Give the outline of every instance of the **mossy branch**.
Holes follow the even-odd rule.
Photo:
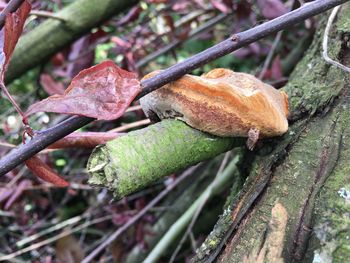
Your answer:
[[[107,187],[114,192],[115,197],[119,199],[123,197],[146,187],[163,177],[192,165],[211,158],[236,146],[244,144],[244,138],[223,138],[210,135],[194,129],[180,121],[174,120],[165,120],[140,130],[132,132],[109,142],[106,145],[96,148],[90,157],[87,168],[91,175],[89,182],[96,185]]]

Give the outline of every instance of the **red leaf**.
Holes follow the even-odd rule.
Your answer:
[[[100,120],[113,120],[119,118],[124,112],[136,96],[141,90],[140,84],[135,74],[124,70],[115,65],[112,61],[106,61],[88,69],[81,71],[73,80],[63,95],[55,95],[31,105],[25,115],[27,116],[34,113],[43,111],[60,113],[81,115],[91,117]]]
[[[59,187],[65,187],[69,186],[69,183],[61,177],[55,172],[37,156],[34,156],[29,159],[25,161],[26,166],[33,172],[33,174],[37,176],[47,182],[49,182]]]
[[[120,133],[106,132],[77,132],[70,134],[63,138],[50,145],[48,148],[50,149],[73,148],[93,148],[98,145],[101,144],[105,144],[106,142],[111,140],[121,135]]]
[[[6,17],[5,24],[3,28],[0,32],[0,70],[1,78],[3,81],[5,72],[11,56],[19,38],[22,33],[24,24],[27,17],[31,9],[31,6],[28,1],[24,1],[18,9],[13,13],[8,14]]]
[[[260,9],[263,16],[268,19],[273,19],[284,14],[288,12],[287,8],[285,6],[281,0],[258,0],[257,3]]]
[[[44,73],[40,75],[40,83],[48,94],[50,95],[59,94],[63,94],[65,89],[63,84],[54,80],[49,74],[45,73]]]
[[[27,121],[24,117],[22,111],[7,89],[4,83],[4,76],[11,56],[19,38],[22,32],[25,21],[31,9],[31,5],[25,0],[21,5],[16,11],[17,12],[7,14],[4,26],[0,32],[0,87],[13,105],[18,113],[22,116],[22,120],[24,124],[27,124]],[[28,131],[32,130],[28,126]]]

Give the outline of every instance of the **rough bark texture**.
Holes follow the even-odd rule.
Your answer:
[[[137,0],[77,0],[57,13],[56,15],[60,17],[65,21],[54,19],[48,19],[33,30],[21,37],[17,45],[6,74],[6,82],[8,83],[17,78],[30,69],[48,61],[50,57],[62,49],[66,46],[85,34],[94,27],[98,26],[111,17],[116,15],[137,2]]]
[[[349,107],[350,99],[346,74],[333,66],[326,64],[321,55],[321,44],[325,23],[324,18],[309,50],[292,75],[288,84],[284,89],[290,97],[291,113],[290,119],[294,122],[289,131],[275,146],[267,145],[258,152],[251,168],[249,177],[238,197],[231,196],[224,212],[213,231],[197,252],[194,262],[346,262],[350,257],[350,200],[350,181],[348,177],[350,153],[349,149],[350,119]],[[348,5],[339,14],[331,35],[330,55],[346,64],[349,60],[349,49],[346,45],[350,20],[350,13]],[[278,203],[287,213],[288,220],[286,228],[274,228],[271,224],[271,210]],[[268,260],[267,254],[276,253],[276,247],[282,250],[282,258],[275,257],[275,261]],[[269,235],[276,235],[276,229],[282,237],[277,245],[269,239]]]
[[[96,185],[107,187],[114,192],[115,197],[119,199],[127,195],[142,189],[148,186],[163,177],[185,168],[216,156],[221,153],[225,152],[236,146],[244,144],[244,139],[240,138],[225,138],[213,136],[199,131],[192,128],[180,121],[174,120],[166,120],[137,131],[131,132],[107,143],[103,146],[96,148],[90,157],[87,167],[91,175],[89,182]]]

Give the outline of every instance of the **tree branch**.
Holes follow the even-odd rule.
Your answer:
[[[254,42],[266,36],[287,28],[303,21],[308,18],[321,13],[336,6],[349,1],[350,0],[317,0],[308,3],[297,9],[282,16],[243,32],[234,35],[230,38],[202,52],[164,70],[155,76],[141,82],[143,90],[136,99],[138,99],[156,89],[170,82],[175,80],[197,68],[209,62],[234,51],[244,46]],[[0,175],[3,175],[14,168],[21,163],[59,139],[71,133],[77,129],[93,121],[91,118],[74,116],[59,124],[47,131],[34,137],[31,141],[24,145],[22,145],[12,151],[0,160]]]
[[[208,159],[210,159],[237,146],[244,145],[245,138],[217,137],[194,129],[181,121],[168,119],[149,126],[146,128],[131,132],[114,140],[109,141],[105,145],[95,148],[90,157],[87,165],[87,169],[90,174],[89,183],[95,185],[106,187],[113,192],[115,198],[120,199],[144,188],[157,181],[165,176]]]

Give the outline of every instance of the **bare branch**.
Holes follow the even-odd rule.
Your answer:
[[[316,0],[284,15],[248,30],[234,35],[230,38],[221,42],[216,45],[164,70],[155,76],[141,82],[143,89],[136,99],[138,99],[156,89],[170,82],[175,80],[197,68],[207,63],[232,52],[244,46],[254,42],[262,38],[301,22],[306,19],[321,13],[343,3],[350,1],[348,0]],[[13,150],[0,160],[0,176],[5,174],[27,159],[34,155],[54,142],[60,139],[94,120],[91,118],[74,116],[58,124],[46,131],[36,136],[28,143]]]

